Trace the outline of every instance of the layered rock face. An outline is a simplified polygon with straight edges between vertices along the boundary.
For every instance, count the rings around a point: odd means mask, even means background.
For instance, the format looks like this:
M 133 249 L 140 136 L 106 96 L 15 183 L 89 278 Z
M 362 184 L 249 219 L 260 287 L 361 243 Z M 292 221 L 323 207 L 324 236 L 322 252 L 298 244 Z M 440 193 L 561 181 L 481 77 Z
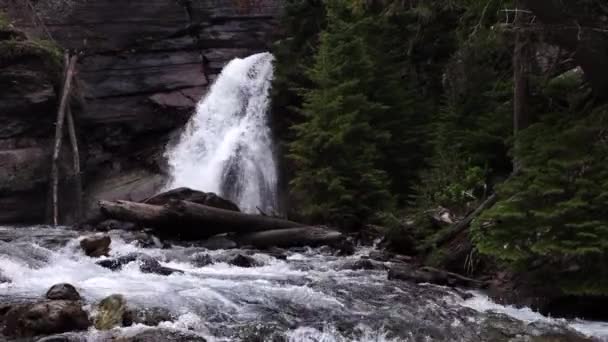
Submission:
M 85 188 L 85 211 L 90 212 L 98 199 L 127 199 L 139 201 L 152 195 L 163 186 L 164 160 L 162 154 L 167 143 L 176 136 L 215 77 L 230 59 L 268 50 L 276 30 L 280 7 L 278 0 L 138 0 L 124 1 L 102 0 L 0 0 L 0 9 L 6 11 L 15 26 L 27 32 L 28 36 L 46 38 L 50 36 L 62 47 L 81 54 L 77 72 L 77 87 L 80 99 L 75 112 L 82 154 Z M 0 190 L 0 222 L 43 221 L 50 162 L 50 147 L 53 137 L 57 86 L 38 75 L 11 88 L 8 98 L 4 87 L 0 87 L 0 123 Z M 69 194 L 63 194 L 63 212 L 68 212 Z M 66 139 L 66 154 L 69 159 L 69 144 Z M 24 213 L 24 203 L 31 203 Z M 22 168 L 27 172 L 14 172 Z

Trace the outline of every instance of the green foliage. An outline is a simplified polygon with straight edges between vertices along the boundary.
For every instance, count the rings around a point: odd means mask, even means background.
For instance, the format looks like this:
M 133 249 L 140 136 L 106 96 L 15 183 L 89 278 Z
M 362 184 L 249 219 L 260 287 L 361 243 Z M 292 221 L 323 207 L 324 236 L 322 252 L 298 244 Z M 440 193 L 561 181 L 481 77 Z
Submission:
M 24 40 L 18 39 L 0 40 L 0 63 L 3 64 L 17 63 L 22 61 L 26 58 L 39 58 L 50 69 L 60 69 L 63 62 L 62 50 L 55 44 L 47 40 L 35 39 Z
M 304 92 L 304 104 L 302 112 L 306 119 L 303 123 L 293 126 L 297 137 L 290 145 L 290 156 L 298 168 L 298 172 L 291 182 L 292 191 L 297 194 L 304 215 L 315 220 L 321 220 L 345 226 L 356 226 L 370 217 L 375 211 L 392 207 L 392 198 L 388 191 L 388 178 L 386 172 L 377 167 L 380 158 L 378 146 L 390 138 L 390 133 L 372 126 L 372 119 L 385 109 L 382 105 L 373 101 L 364 91 L 370 87 L 369 81 L 373 75 L 373 65 L 364 40 L 359 33 L 364 22 L 350 11 L 345 0 L 329 1 L 327 8 L 328 27 L 321 35 L 319 50 L 315 57 L 313 67 L 308 70 L 308 75 L 316 87 Z
M 0 30 L 5 29 L 9 27 L 11 23 L 9 18 L 8 18 L 7 14 L 2 11 L 0 11 Z
M 273 45 L 273 52 L 276 58 L 275 69 L 275 76 L 273 81 L 272 96 L 273 130 L 281 144 L 293 140 L 293 131 L 289 130 L 290 126 L 303 121 L 297 108 L 301 108 L 303 100 L 300 89 L 312 87 L 312 85 L 305 72 L 313 62 L 313 56 L 317 48 L 319 34 L 325 25 L 325 8 L 322 0 L 286 0 L 284 6 L 284 14 L 281 25 L 285 33 L 284 37 Z
M 465 211 L 488 193 L 495 178 L 501 178 L 510 172 L 511 166 L 510 158 L 507 154 L 511 129 L 511 103 L 512 89 L 509 46 L 501 37 L 491 30 L 481 28 L 463 44 L 447 66 L 445 83 L 446 91 L 444 98 L 445 103 L 433 120 L 432 133 L 433 153 L 429 162 L 431 167 L 422 174 L 422 181 L 417 188 L 417 206 L 425 210 L 430 207 L 443 206 L 459 212 Z
M 521 158 L 522 170 L 499 188 L 500 201 L 491 209 L 485 212 L 473 227 L 474 239 L 480 251 L 515 264 L 525 264 L 534 258 L 551 262 L 568 260 L 584 266 L 585 272 L 597 281 L 588 285 L 608 286 L 608 277 L 599 277 L 597 272 L 606 273 L 605 267 L 589 260 L 604 260 L 608 258 L 608 166 L 608 111 L 604 106 L 583 117 L 563 112 L 547 114 L 540 121 L 522 132 L 517 138 L 521 141 L 516 152 Z M 580 285 L 585 284 L 582 277 Z

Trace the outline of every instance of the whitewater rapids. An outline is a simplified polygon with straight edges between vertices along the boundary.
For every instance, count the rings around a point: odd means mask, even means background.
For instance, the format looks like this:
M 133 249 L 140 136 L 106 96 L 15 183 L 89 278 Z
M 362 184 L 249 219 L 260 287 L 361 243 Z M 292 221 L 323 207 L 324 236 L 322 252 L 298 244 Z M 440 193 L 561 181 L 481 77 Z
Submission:
M 207 250 L 201 247 L 143 248 L 122 232 L 112 232 L 111 257 L 136 252 L 145 253 L 160 261 L 165 266 L 183 270 L 185 274 L 159 275 L 142 273 L 134 262 L 119 271 L 111 271 L 94 264 L 98 260 L 85 256 L 78 246 L 79 236 L 69 229 L 31 228 L 0 228 L 0 236 L 10 236 L 11 243 L 0 242 L 0 273 L 13 281 L 0 285 L 0 301 L 17 301 L 41 297 L 53 284 L 66 282 L 74 285 L 85 299 L 89 309 L 103 298 L 116 293 L 124 295 L 130 305 L 149 308 L 160 307 L 169 309 L 177 320 L 161 323 L 162 328 L 193 332 L 210 341 L 249 341 L 254 335 L 264 341 L 340 341 L 491 341 L 487 331 L 506 327 L 535 334 L 575 330 L 600 341 L 608 341 L 608 323 L 550 319 L 526 309 L 516 309 L 495 304 L 480 293 L 464 300 L 462 292 L 442 287 L 388 280 L 386 270 L 352 270 L 347 266 L 374 251 L 373 247 L 360 247 L 353 256 L 337 257 L 327 248 L 302 248 L 285 251 L 286 260 L 282 260 L 262 251 L 246 250 Z M 249 254 L 260 264 L 256 267 L 244 268 L 229 265 L 223 261 L 236 253 Z M 93 329 L 83 334 L 87 341 L 106 341 L 104 333 Z M 203 254 L 208 254 L 216 260 L 215 264 L 197 267 L 195 260 Z M 129 335 L 147 327 L 138 325 L 119 329 L 122 334 Z

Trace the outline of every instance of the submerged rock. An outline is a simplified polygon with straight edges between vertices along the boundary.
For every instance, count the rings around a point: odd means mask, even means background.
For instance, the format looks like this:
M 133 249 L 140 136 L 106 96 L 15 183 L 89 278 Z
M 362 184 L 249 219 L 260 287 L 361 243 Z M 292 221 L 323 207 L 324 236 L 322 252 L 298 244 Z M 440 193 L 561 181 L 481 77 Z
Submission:
M 384 265 L 381 263 L 377 262 L 367 259 L 361 259 L 351 262 L 346 262 L 342 269 L 359 270 L 381 270 L 385 269 Z
M 215 236 L 196 244 L 199 246 L 210 250 L 231 249 L 237 248 L 238 244 L 234 241 L 227 238 L 223 236 Z
M 4 283 L 8 283 L 12 282 L 12 280 L 6 276 L 4 275 L 0 272 L 0 284 Z
M 11 307 L 4 316 L 4 327 L 3 334 L 7 336 L 20 337 L 27 337 L 39 335 L 46 335 L 74 331 L 86 330 L 90 325 L 87 313 L 83 310 L 80 301 L 53 300 L 36 303 L 20 304 Z
M 157 307 L 151 307 L 153 308 L 134 309 L 130 309 L 126 311 L 123 317 L 123 326 L 130 326 L 134 324 L 143 324 L 149 326 L 156 326 L 162 322 L 172 321 L 174 318 L 169 310 L 165 308 Z
M 243 255 L 244 254 L 238 254 L 228 262 L 229 264 L 240 267 L 248 268 L 258 266 L 258 264 L 256 260 L 252 257 Z
M 193 334 L 177 331 L 168 330 L 162 329 L 149 329 L 130 337 L 118 337 L 112 340 L 118 342 L 206 342 L 206 339 L 200 336 Z
M 87 256 L 94 257 L 107 256 L 110 250 L 111 238 L 106 235 L 98 235 L 100 234 L 86 237 L 80 241 L 80 245 L 83 250 Z
M 98 313 L 97 314 L 94 325 L 99 330 L 108 330 L 118 326 L 122 326 L 123 322 L 123 318 L 127 309 L 126 306 L 126 301 L 122 295 L 115 294 L 103 299 L 99 304 L 97 308 Z
M 62 283 L 54 285 L 47 291 L 46 296 L 47 299 L 56 300 L 72 300 L 76 301 L 82 299 L 75 287 L 70 284 L 66 283 Z
M 36 342 L 87 342 L 85 337 L 79 334 L 71 333 L 64 333 L 62 334 L 58 334 L 42 338 L 43 339 L 36 340 Z
M 183 271 L 163 266 L 156 260 L 147 254 L 139 253 L 131 253 L 117 258 L 102 260 L 95 263 L 98 265 L 113 270 L 120 270 L 123 266 L 132 262 L 138 262 L 140 270 L 144 273 L 151 273 L 163 275 L 169 275 L 175 273 L 183 273 Z
M 211 256 L 209 254 L 203 253 L 198 253 L 194 255 L 193 255 L 191 259 L 191 263 L 196 267 L 204 267 L 213 264 L 213 260 Z

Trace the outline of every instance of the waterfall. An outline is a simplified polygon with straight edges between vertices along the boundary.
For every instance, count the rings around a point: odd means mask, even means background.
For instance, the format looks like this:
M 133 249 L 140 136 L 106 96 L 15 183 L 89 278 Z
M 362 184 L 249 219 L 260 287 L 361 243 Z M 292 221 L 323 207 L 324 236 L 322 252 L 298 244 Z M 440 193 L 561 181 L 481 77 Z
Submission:
M 256 207 L 268 212 L 277 211 L 277 175 L 270 128 L 268 127 L 269 92 L 273 75 L 273 56 L 269 53 L 259 53 L 243 59 L 237 58 L 227 64 L 207 94 L 197 105 L 196 112 L 190 120 L 176 145 L 168 148 L 166 153 L 171 171 L 170 188 L 185 187 L 208 192 L 214 192 L 233 201 L 245 212 L 257 212 Z

